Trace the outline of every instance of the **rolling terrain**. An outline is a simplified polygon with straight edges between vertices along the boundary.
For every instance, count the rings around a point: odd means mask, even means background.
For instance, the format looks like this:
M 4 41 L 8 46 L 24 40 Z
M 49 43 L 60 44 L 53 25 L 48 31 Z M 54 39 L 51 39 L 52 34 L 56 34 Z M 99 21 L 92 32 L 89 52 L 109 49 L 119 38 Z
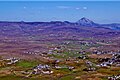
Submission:
M 109 24 L 102 24 L 96 23 L 84 17 L 79 20 L 75 22 L 64 21 L 64 22 L 60 21 L 42 22 L 23 22 L 25 21 L 17 22 L 13 22 L 1 21 L 0 24 L 0 75 L 0 79 L 3 80 L 10 80 L 9 77 L 16 80 L 21 80 L 21 78 L 24 80 L 34 80 L 38 79 L 43 80 L 75 80 L 73 79 L 80 80 L 105 80 L 109 79 L 109 76 L 115 75 L 119 75 L 120 68 L 119 64 L 120 56 L 120 24 L 115 23 Z M 106 61 L 106 57 L 108 60 L 105 62 L 111 62 L 112 60 L 112 64 L 108 64 L 111 66 L 105 66 L 102 63 L 105 58 Z M 11 61 L 11 65 L 7 64 L 6 58 L 7 59 L 9 59 L 9 57 Z M 39 66 L 40 68 L 40 73 L 34 70 L 37 68 L 37 71 Z M 15 58 L 16 61 L 16 58 L 21 61 L 15 62 L 14 62 L 14 58 Z M 49 75 L 45 74 L 49 72 Z M 45 64 L 45 69 L 43 68 L 44 66 Z M 13 59 L 11 59 L 13 56 L 14 57 Z M 98 64 L 102 64 L 101 68 L 101 65 Z M 38 65 L 37 67 L 34 66 Z

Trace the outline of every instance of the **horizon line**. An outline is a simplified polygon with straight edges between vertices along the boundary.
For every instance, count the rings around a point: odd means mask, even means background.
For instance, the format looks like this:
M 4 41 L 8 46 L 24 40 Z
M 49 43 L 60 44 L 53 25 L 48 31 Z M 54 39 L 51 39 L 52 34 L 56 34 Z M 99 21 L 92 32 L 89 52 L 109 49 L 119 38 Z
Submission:
M 37 23 L 44 22 L 42 23 L 53 22 L 63 22 L 67 21 L 71 23 L 76 23 L 78 21 L 72 22 L 67 20 L 61 21 L 62 20 L 57 20 L 45 21 L 22 21 L 24 20 L 18 21 L 1 21 L 0 19 L 0 23 L 3 22 L 8 22 L 12 23 L 16 22 L 17 23 L 23 22 L 24 23 Z M 106 23 L 101 23 L 92 21 L 95 23 L 100 24 L 120 24 L 119 22 Z
M 33 2 L 36 1 L 43 1 L 41 2 L 47 1 L 51 1 L 49 2 L 54 1 L 58 2 L 61 1 L 84 1 L 82 2 L 89 1 L 120 1 L 120 0 L 0 0 L 1 1 L 5 2 L 8 1 L 12 2 L 13 1 L 21 1 L 19 2 L 25 1 L 29 1 L 27 2 L 31 1 Z

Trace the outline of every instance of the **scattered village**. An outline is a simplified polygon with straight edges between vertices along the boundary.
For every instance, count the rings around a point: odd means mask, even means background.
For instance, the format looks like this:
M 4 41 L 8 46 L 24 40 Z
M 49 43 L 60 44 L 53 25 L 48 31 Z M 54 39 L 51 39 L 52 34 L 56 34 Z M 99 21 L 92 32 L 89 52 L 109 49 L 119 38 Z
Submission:
M 19 37 L 18 39 L 13 39 L 7 40 L 8 37 L 5 37 L 5 40 L 1 40 L 0 49 L 1 47 L 0 64 L 0 80 L 11 80 L 10 78 L 13 77 L 12 80 L 21 80 L 120 80 L 120 57 L 119 38 L 118 37 L 113 39 L 109 38 L 101 39 L 99 39 L 95 37 L 93 39 L 93 36 L 85 38 L 81 38 L 78 36 L 73 35 L 71 36 L 61 36 L 63 33 L 56 34 L 50 33 L 49 35 L 47 34 L 44 36 L 34 35 L 26 37 Z M 58 36 L 62 37 L 61 38 L 60 40 Z M 25 40 L 20 39 L 24 38 Z M 57 39 L 53 39 L 56 38 L 57 36 Z M 45 37 L 45 39 L 42 38 Z M 113 40 L 116 39 L 116 41 Z
M 47 60 L 47 62 L 39 62 L 33 65 L 29 66 L 28 65 L 32 64 L 32 62 L 24 60 L 24 59 L 14 57 L 6 58 L 1 58 L 0 61 L 0 65 L 1 69 L 6 67 L 10 67 L 10 69 L 8 72 L 10 71 L 10 74 L 8 75 L 13 74 L 17 76 L 20 76 L 32 79 L 40 77 L 41 74 L 42 77 L 47 76 L 48 78 L 48 75 L 54 76 L 53 80 L 59 78 L 60 80 L 64 79 L 64 76 L 68 74 L 71 75 L 75 73 L 78 75 L 74 76 L 70 79 L 69 78 L 65 80 L 71 80 L 73 79 L 78 80 L 83 80 L 84 74 L 88 74 L 87 75 L 86 79 L 87 77 L 89 80 L 90 75 L 89 75 L 90 73 L 92 77 L 93 76 L 97 79 L 92 79 L 95 80 L 102 80 L 103 77 L 106 80 L 120 80 L 120 51 L 115 52 L 111 51 L 102 51 L 95 49 L 89 53 L 88 52 L 83 50 L 84 51 L 76 51 L 73 53 L 70 52 L 72 50 L 66 50 L 66 47 L 64 46 L 58 46 L 53 48 L 53 47 L 48 50 L 48 52 L 44 52 L 40 54 L 39 55 L 39 50 L 27 52 L 23 52 L 29 55 L 33 55 L 40 56 L 43 58 L 43 61 Z M 82 45 L 91 45 L 87 43 L 83 44 L 82 42 Z M 22 69 L 18 70 L 14 67 L 20 68 Z M 109 72 L 105 72 L 104 70 L 110 70 Z M 0 73 L 0 74 L 5 73 L 0 71 Z M 64 52 L 64 51 L 68 51 L 68 52 Z M 97 74 L 98 77 L 96 77 Z M 103 73 L 102 71 L 103 69 Z M 13 67 L 15 68 L 12 68 Z M 80 74 L 82 75 L 79 75 Z

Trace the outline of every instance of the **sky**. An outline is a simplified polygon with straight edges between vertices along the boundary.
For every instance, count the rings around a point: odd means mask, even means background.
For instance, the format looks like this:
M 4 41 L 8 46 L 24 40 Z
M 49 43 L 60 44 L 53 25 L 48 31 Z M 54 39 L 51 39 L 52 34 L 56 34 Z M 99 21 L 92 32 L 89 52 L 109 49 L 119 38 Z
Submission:
M 4 1 L 0 0 L 0 21 L 26 21 L 33 22 L 37 21 L 37 22 L 58 21 L 66 21 L 75 22 L 82 18 L 83 17 L 85 17 L 91 20 L 92 20 L 97 23 L 120 23 L 120 1 L 90 1 L 92 0 L 84 1 L 79 0 L 73 1 L 72 0 L 66 1 L 52 1 L 48 0 L 44 1 L 29 1 L 31 0 L 21 1 L 14 0 L 12 1 L 8 0 Z

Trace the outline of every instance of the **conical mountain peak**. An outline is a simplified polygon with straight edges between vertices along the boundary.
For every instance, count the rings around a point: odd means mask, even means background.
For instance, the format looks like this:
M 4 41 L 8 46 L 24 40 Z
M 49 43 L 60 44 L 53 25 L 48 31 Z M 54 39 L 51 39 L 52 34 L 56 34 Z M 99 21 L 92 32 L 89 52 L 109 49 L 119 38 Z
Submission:
M 84 26 L 94 26 L 95 24 L 93 21 L 87 18 L 84 17 L 77 21 L 78 24 Z

